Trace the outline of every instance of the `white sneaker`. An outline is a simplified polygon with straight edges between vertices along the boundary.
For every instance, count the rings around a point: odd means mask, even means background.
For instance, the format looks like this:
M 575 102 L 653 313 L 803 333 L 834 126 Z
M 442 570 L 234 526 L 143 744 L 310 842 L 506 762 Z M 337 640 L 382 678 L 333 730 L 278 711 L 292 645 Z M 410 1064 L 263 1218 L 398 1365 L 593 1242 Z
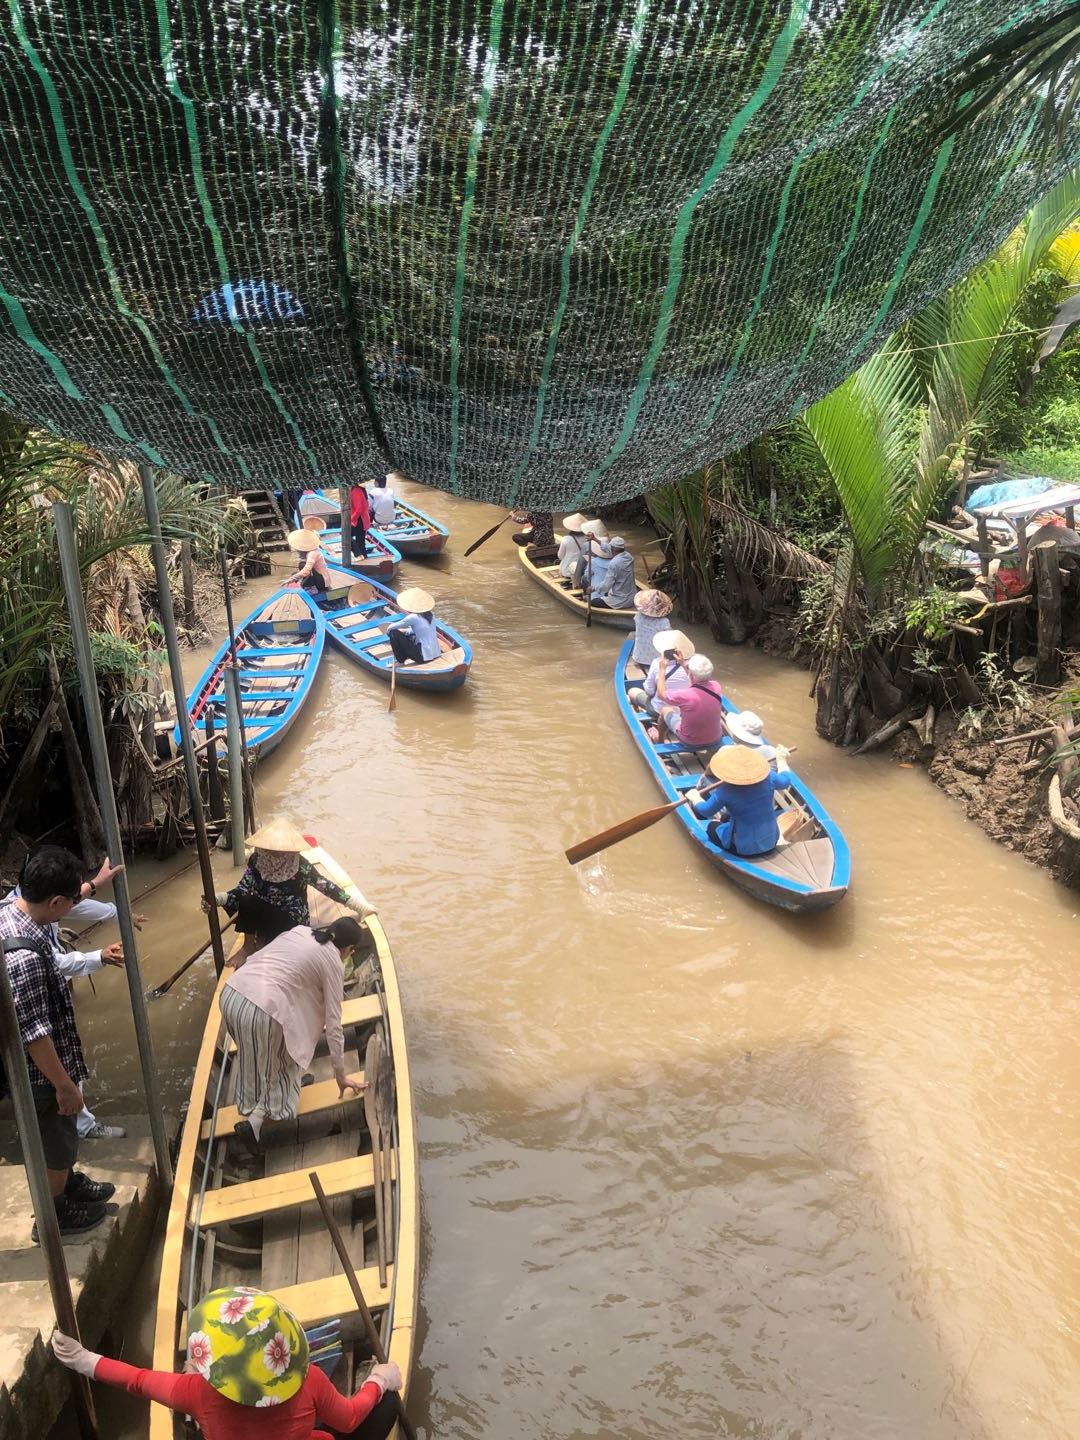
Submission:
M 113 1139 L 126 1138 L 127 1133 L 125 1128 L 119 1126 L 109 1125 L 96 1120 L 93 1127 L 81 1135 L 80 1139 Z

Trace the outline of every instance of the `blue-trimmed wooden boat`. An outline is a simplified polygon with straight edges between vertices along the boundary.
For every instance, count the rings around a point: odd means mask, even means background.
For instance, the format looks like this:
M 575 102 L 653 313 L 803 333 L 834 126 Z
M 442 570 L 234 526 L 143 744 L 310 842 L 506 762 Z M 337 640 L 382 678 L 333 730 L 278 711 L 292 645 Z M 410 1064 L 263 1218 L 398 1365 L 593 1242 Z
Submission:
M 295 721 L 310 691 L 324 647 L 326 628 L 322 616 L 305 591 L 296 587 L 282 588 L 252 611 L 238 626 L 236 636 L 240 678 L 242 722 L 249 753 L 266 754 L 278 745 Z M 224 667 L 229 643 L 225 640 L 187 699 L 187 709 L 196 741 L 205 737 L 206 714 L 212 712 L 218 734 L 225 735 Z M 179 725 L 173 735 L 179 745 Z
M 336 506 L 321 506 L 320 492 L 306 492 L 302 500 L 318 501 L 319 505 L 294 512 L 296 528 L 316 529 L 323 540 L 323 548 L 340 559 L 340 512 Z M 369 530 L 366 537 L 366 557 L 350 557 L 349 566 L 362 574 L 376 576 L 385 580 L 393 577 L 402 558 L 401 553 L 381 535 Z
M 528 551 L 528 547 L 518 547 L 517 554 L 519 562 L 526 572 L 562 604 L 584 619 L 591 612 L 592 623 L 625 630 L 635 628 L 636 609 L 610 609 L 605 606 L 589 606 L 581 592 L 563 580 L 558 563 L 538 565 Z M 556 533 L 557 542 L 564 537 Z M 637 582 L 638 590 L 646 587 Z
M 793 838 L 763 857 L 745 858 L 724 849 L 709 839 L 706 822 L 697 818 L 688 804 L 673 812 L 707 856 L 737 886 L 757 898 L 792 912 L 822 911 L 842 899 L 850 882 L 850 853 L 842 833 L 802 780 L 792 771 L 790 787 L 775 798 L 779 811 L 790 814 L 790 822 L 781 824 Z M 615 692 L 620 711 L 662 791 L 670 802 L 681 798 L 689 789 L 713 782 L 700 755 L 676 743 L 656 743 L 646 733 L 656 718 L 634 709 L 627 692 L 642 683 L 644 671 L 632 661 L 633 636 L 621 648 L 614 672 Z M 739 708 L 724 697 L 725 712 L 737 713 Z
M 403 615 L 393 591 L 377 582 L 338 566 L 330 565 L 331 585 L 324 595 L 315 597 L 321 608 L 327 634 L 331 642 L 371 673 L 390 682 L 393 652 L 385 637 L 385 626 Z M 396 685 L 431 691 L 453 690 L 464 684 L 473 658 L 470 643 L 436 616 L 436 626 L 443 653 L 440 658 L 422 663 L 397 663 Z
M 394 521 L 387 525 L 373 524 L 367 533 L 405 556 L 415 558 L 440 553 L 445 547 L 449 533 L 447 528 L 396 494 Z M 337 488 L 304 491 L 298 503 L 297 512 L 299 524 L 308 516 L 319 516 L 325 520 L 328 527 L 339 522 L 340 506 Z

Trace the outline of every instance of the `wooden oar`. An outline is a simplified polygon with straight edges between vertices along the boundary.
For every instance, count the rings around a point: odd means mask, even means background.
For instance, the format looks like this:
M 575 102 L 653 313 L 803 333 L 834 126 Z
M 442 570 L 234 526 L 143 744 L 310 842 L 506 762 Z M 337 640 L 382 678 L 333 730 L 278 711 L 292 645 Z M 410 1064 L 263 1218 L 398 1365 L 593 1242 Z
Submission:
M 591 580 L 592 558 L 592 539 L 591 534 L 588 544 L 588 553 L 586 573 L 586 628 L 591 628 L 592 622 L 592 608 L 591 599 L 592 587 Z
M 382 1147 L 381 1130 L 375 1095 L 375 1081 L 380 1069 L 383 1050 L 381 1036 L 376 1032 L 369 1038 L 365 1054 L 365 1077 L 369 1082 L 364 1092 L 364 1105 L 365 1119 L 371 1140 L 376 1227 L 377 1258 L 381 1285 L 385 1286 L 387 1269 L 386 1232 L 383 1189 L 381 1178 Z
M 390 694 L 388 705 L 388 712 L 392 712 L 396 710 L 397 705 L 396 698 L 396 676 L 397 662 L 395 660 L 391 662 L 391 671 Z
M 514 512 L 510 512 L 503 519 L 486 531 L 476 540 L 469 545 L 464 552 L 464 556 L 468 557 L 484 544 L 508 521 L 514 518 Z
M 158 998 L 166 994 L 184 973 L 205 953 L 211 948 L 211 943 L 208 939 L 183 963 L 173 975 L 162 984 L 149 992 L 147 998 L 152 999 Z M 220 933 L 224 935 L 235 923 L 235 919 L 230 919 L 226 924 L 220 927 Z
M 566 850 L 565 854 L 569 863 L 573 865 L 650 827 L 688 802 L 688 794 L 677 801 L 650 809 L 620 823 Z M 719 786 L 722 782 L 718 781 L 700 789 L 697 794 L 703 796 Z
M 378 1364 L 387 1364 L 387 1355 L 362 1292 L 352 1261 L 331 1210 L 324 1190 L 317 1172 L 311 1171 L 308 1177 L 319 1204 L 325 1224 L 347 1280 L 374 1356 Z M 416 1440 L 416 1432 L 405 1412 L 404 1405 L 400 1392 L 394 1392 L 396 1397 L 398 1409 L 398 1426 L 406 1440 Z
M 384 1050 L 381 1055 L 378 1074 L 371 1079 L 375 1090 L 376 1113 L 379 1123 L 382 1148 L 381 1160 L 383 1188 L 383 1213 L 390 1249 L 394 1242 L 392 1179 L 392 1133 L 395 1087 L 395 1080 L 393 1066 L 390 1056 Z

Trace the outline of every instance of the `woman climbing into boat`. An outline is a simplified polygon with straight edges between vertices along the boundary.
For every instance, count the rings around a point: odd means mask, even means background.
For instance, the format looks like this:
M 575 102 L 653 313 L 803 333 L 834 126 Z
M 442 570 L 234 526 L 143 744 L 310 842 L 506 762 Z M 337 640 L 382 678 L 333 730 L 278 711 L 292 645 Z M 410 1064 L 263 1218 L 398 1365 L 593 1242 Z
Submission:
M 358 890 L 352 895 L 324 876 L 302 856 L 301 851 L 308 847 L 308 842 L 302 833 L 286 819 L 277 817 L 249 836 L 253 851 L 243 875 L 231 891 L 215 893 L 215 902 L 230 916 L 236 916 L 237 932 L 244 936 L 244 955 L 250 954 L 294 926 L 309 924 L 308 893 L 309 886 L 349 909 L 360 919 L 375 912 Z M 203 911 L 209 909 L 204 898 Z
M 221 990 L 219 1010 L 238 1051 L 237 1108 L 245 1118 L 235 1126 L 235 1136 L 250 1151 L 258 1155 L 264 1120 L 293 1120 L 298 1112 L 302 1077 L 324 1032 L 341 1098 L 349 1089 L 359 1094 L 364 1085 L 346 1077 L 341 1010 L 344 994 L 344 967 L 365 934 L 357 920 L 348 915 L 314 931 L 301 924 L 286 931 L 242 961 Z
M 722 693 L 719 683 L 713 679 L 714 669 L 711 660 L 698 652 L 686 659 L 681 652 L 667 651 L 664 660 L 674 659 L 684 668 L 690 684 L 681 688 L 668 688 L 666 669 L 663 665 L 658 669 L 656 696 L 659 707 L 658 726 L 650 730 L 650 738 L 659 741 L 665 732 L 691 749 L 710 749 L 719 744 L 726 734 Z
M 437 659 L 441 656 L 441 647 L 433 616 L 434 599 L 429 593 L 415 586 L 398 592 L 397 605 L 404 612 L 401 617 L 387 626 L 385 633 L 396 660 L 400 665 L 409 662 L 422 663 Z
M 653 644 L 654 637 L 668 628 L 666 622 L 672 611 L 673 603 L 670 597 L 660 590 L 649 588 L 638 591 L 633 600 L 635 612 L 635 635 L 631 658 L 637 664 L 649 670 L 657 660 Z
M 787 747 L 776 746 L 776 772 L 771 770 L 768 760 L 761 754 L 740 744 L 729 744 L 721 747 L 710 759 L 709 770 L 721 783 L 704 796 L 696 789 L 689 792 L 690 806 L 700 820 L 723 814 L 708 825 L 709 838 L 725 849 L 746 857 L 764 855 L 777 847 L 780 833 L 773 795 L 790 785 Z
M 289 548 L 299 554 L 305 554 L 307 558 L 302 566 L 282 582 L 284 586 L 298 585 L 310 593 L 319 594 L 325 592 L 329 583 L 329 573 L 325 556 L 322 551 L 319 534 L 306 528 L 290 532 L 288 539 Z
M 322 1425 L 351 1440 L 385 1440 L 397 1421 L 402 1375 L 395 1361 L 373 1366 L 355 1395 L 344 1397 L 311 1358 L 308 1338 L 296 1318 L 269 1293 L 245 1287 L 225 1287 L 209 1292 L 191 1312 L 188 1323 L 187 1358 L 183 1375 L 144 1369 L 104 1357 L 57 1330 L 51 1345 L 60 1362 L 83 1376 L 155 1402 L 196 1421 L 204 1440 L 332 1440 Z

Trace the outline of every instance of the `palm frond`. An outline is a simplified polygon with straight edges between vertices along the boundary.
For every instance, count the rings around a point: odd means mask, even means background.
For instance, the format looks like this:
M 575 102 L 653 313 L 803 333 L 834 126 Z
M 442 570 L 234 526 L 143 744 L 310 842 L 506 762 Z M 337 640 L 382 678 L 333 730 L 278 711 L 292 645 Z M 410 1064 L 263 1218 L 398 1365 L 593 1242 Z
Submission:
M 772 578 L 804 581 L 829 572 L 830 567 L 822 560 L 750 514 L 731 499 L 716 496 L 710 502 L 711 512 L 722 537 L 728 544 L 737 563 L 748 571 L 763 572 Z

